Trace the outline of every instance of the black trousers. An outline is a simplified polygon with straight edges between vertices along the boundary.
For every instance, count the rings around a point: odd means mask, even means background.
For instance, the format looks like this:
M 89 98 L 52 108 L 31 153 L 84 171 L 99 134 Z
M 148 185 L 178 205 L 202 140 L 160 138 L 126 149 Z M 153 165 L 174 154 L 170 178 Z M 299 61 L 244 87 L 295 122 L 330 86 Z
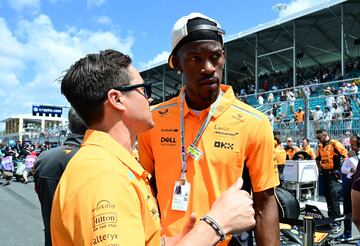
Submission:
M 352 179 L 350 179 L 346 178 L 343 184 L 343 201 L 344 211 L 344 215 L 351 213 L 352 213 L 351 191 L 352 187 Z M 352 234 L 352 219 L 350 218 L 344 220 L 344 234 L 347 236 L 351 236 Z
M 341 185 L 338 181 L 337 177 L 333 174 L 333 170 L 324 170 L 322 171 L 323 177 L 323 183 L 324 193 L 327 205 L 328 211 L 328 217 L 336 217 L 340 216 L 340 207 L 339 196 L 339 192 L 341 189 Z

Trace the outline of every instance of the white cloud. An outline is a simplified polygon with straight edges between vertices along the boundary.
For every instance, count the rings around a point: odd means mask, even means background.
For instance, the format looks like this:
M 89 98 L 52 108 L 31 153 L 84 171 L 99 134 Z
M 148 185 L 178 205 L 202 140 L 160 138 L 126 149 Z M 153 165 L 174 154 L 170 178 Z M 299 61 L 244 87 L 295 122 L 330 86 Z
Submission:
M 30 113 L 32 104 L 45 104 L 62 105 L 67 104 L 66 99 L 60 94 L 60 86 L 57 79 L 62 76 L 64 71 L 77 60 L 89 53 L 96 53 L 100 50 L 111 48 L 115 49 L 132 56 L 131 49 L 134 42 L 133 36 L 129 35 L 122 37 L 112 32 L 104 31 L 93 31 L 74 27 L 70 27 L 65 31 L 59 31 L 55 29 L 49 17 L 45 15 L 38 15 L 34 20 L 20 20 L 16 29 L 12 30 L 7 26 L 5 20 L 0 17 L 0 33 L 2 46 L 0 44 L 0 109 L 0 120 L 15 114 Z M 16 34 L 22 37 L 21 40 L 17 38 Z
M 107 25 L 111 24 L 112 23 L 111 19 L 107 16 L 100 16 L 98 17 L 97 17 L 96 21 L 98 24 Z
M 294 0 L 288 4 L 284 4 L 284 6 L 285 8 L 279 12 L 279 16 L 281 17 L 293 14 L 294 13 L 301 11 L 315 5 L 325 2 L 327 0 Z
M 87 6 L 90 7 L 98 7 L 102 5 L 107 1 L 105 0 L 87 0 Z
M 157 64 L 161 62 L 167 61 L 168 58 L 170 54 L 171 53 L 167 51 L 163 51 L 163 52 L 154 57 L 153 59 L 146 63 L 140 63 L 141 68 L 146 68 L 153 65 Z
M 17 11 L 30 10 L 39 10 L 40 8 L 40 0 L 8 0 L 10 7 Z

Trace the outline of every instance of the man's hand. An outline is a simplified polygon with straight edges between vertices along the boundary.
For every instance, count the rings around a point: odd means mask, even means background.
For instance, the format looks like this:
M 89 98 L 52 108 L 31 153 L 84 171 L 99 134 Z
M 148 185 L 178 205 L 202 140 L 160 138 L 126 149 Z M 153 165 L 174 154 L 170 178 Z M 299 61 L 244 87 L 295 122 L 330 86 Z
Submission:
M 193 229 L 196 223 L 196 214 L 194 213 L 192 213 L 188 219 L 188 220 L 183 228 L 183 230 L 182 234 L 179 234 L 175 236 L 171 237 L 164 237 L 165 243 L 165 245 L 171 246 L 172 245 L 176 245 L 177 242 L 189 232 Z
M 242 232 L 250 229 L 255 226 L 254 212 L 253 205 L 253 201 L 250 196 L 248 192 L 241 190 L 243 183 L 242 178 L 239 178 L 236 183 L 226 190 L 214 203 L 210 211 L 207 215 L 214 219 L 222 228 L 226 234 L 233 234 Z

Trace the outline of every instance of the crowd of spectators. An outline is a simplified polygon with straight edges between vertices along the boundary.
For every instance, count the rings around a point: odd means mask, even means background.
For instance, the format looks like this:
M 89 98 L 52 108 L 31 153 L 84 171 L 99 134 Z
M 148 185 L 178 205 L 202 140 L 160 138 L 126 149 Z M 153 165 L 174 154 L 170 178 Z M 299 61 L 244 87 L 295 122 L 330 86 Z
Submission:
M 28 177 L 32 175 L 33 170 L 32 170 L 34 162 L 39 155 L 44 151 L 49 149 L 54 146 L 49 142 L 45 142 L 44 144 L 34 143 L 29 142 L 25 141 L 24 142 L 11 140 L 6 143 L 0 143 L 0 177 L 6 181 L 4 182 L 0 182 L 0 184 L 5 185 L 9 185 L 14 175 L 19 173 L 17 170 L 21 164 L 25 166 L 21 171 L 21 176 L 19 180 L 25 184 L 29 182 Z

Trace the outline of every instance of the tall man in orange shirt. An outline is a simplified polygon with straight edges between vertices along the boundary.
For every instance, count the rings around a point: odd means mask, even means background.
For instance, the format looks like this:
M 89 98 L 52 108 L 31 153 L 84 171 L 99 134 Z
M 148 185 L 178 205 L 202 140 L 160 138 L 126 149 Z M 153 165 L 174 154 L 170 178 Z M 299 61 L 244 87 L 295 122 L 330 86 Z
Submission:
M 54 196 L 51 214 L 51 236 L 53 245 L 65 246 L 70 245 L 134 245 L 159 246 L 161 233 L 159 215 L 156 203 L 149 186 L 150 175 L 141 166 L 131 154 L 137 134 L 150 129 L 154 125 L 149 108 L 151 92 L 151 84 L 145 83 L 136 69 L 132 66 L 130 57 L 113 50 L 107 50 L 96 54 L 90 54 L 72 65 L 62 80 L 61 91 L 88 126 L 81 148 L 71 160 L 61 178 Z M 254 225 L 254 212 L 249 194 L 240 189 L 243 181 L 239 180 L 222 194 L 207 214 L 194 227 L 195 217 L 191 215 L 182 232 L 176 237 L 166 239 L 166 245 L 201 245 L 212 245 L 229 234 L 245 230 Z
M 183 74 L 185 85 L 179 96 L 154 107 L 153 112 L 153 118 L 155 122 L 155 128 L 139 136 L 139 150 L 140 162 L 150 173 L 155 174 L 161 218 L 162 227 L 166 235 L 174 235 L 180 232 L 191 212 L 195 212 L 200 215 L 206 213 L 220 193 L 244 173 L 249 173 L 253 192 L 256 223 L 255 233 L 257 245 L 279 245 L 278 211 L 273 188 L 279 184 L 276 165 L 273 164 L 274 152 L 272 128 L 266 116 L 253 108 L 236 99 L 231 86 L 221 85 L 225 59 L 223 47 L 223 38 L 224 32 L 217 21 L 198 13 L 193 13 L 179 19 L 173 27 L 172 40 L 172 52 L 169 58 L 169 66 L 178 72 Z M 176 192 L 178 187 L 185 191 L 184 196 L 179 196 Z
M 334 139 L 330 139 L 327 133 L 324 129 L 316 130 L 316 136 L 319 142 L 319 143 L 316 155 L 316 160 L 319 170 L 322 170 L 324 194 L 326 200 L 328 211 L 328 216 L 331 217 L 340 216 L 339 190 L 341 189 L 341 185 L 339 181 L 341 177 L 341 173 L 340 171 L 342 159 L 346 158 L 348 154 L 346 149 L 339 141 Z M 337 221 L 334 228 L 334 233 L 340 232 L 341 228 L 339 223 Z

